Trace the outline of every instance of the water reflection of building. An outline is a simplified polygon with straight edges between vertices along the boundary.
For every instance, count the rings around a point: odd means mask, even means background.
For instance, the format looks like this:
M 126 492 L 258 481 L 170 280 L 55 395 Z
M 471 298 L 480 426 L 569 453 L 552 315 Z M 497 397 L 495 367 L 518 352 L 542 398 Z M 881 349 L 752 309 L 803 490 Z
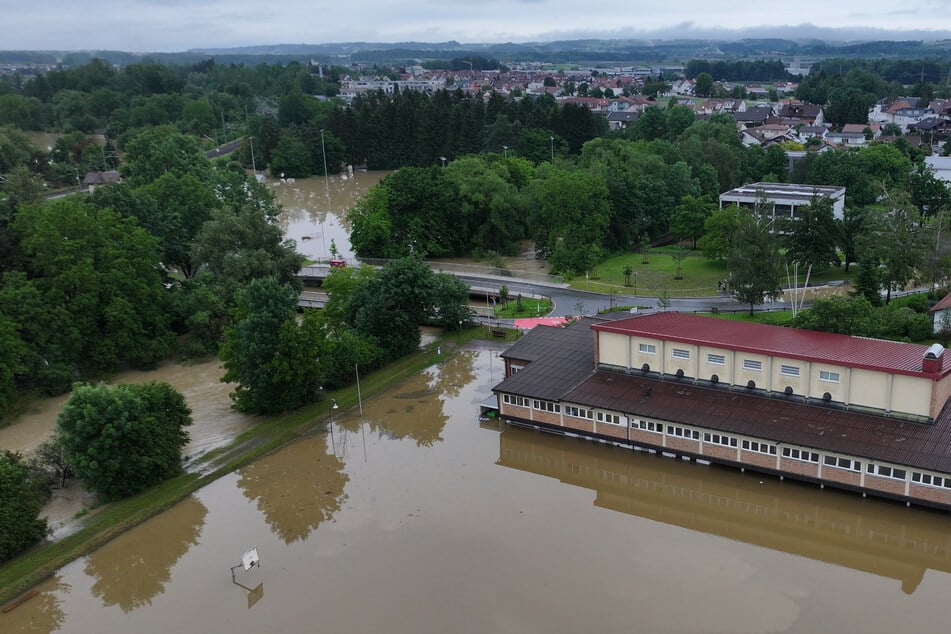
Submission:
M 933 512 L 908 513 L 903 507 L 892 505 L 872 505 L 855 498 L 833 494 L 793 482 L 769 481 L 769 487 L 760 484 L 760 476 L 715 467 L 672 461 L 647 454 L 506 426 L 500 434 L 499 465 L 558 479 L 563 482 L 595 491 L 597 506 L 696 531 L 703 532 L 898 580 L 904 592 L 913 593 L 928 569 L 951 573 L 951 524 L 945 515 Z M 781 485 L 782 494 L 769 492 Z

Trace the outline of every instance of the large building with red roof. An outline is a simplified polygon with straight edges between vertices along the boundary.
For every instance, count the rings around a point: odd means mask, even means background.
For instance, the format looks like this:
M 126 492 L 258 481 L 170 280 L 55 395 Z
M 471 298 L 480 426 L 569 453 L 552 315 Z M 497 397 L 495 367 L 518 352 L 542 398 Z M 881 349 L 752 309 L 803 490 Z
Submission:
M 915 503 L 951 508 L 951 409 L 946 406 L 951 393 L 951 363 L 946 365 L 944 348 L 754 324 L 669 312 L 618 319 L 584 319 L 566 329 L 538 327 L 504 353 L 507 377 L 495 388 L 501 417 L 507 421 L 710 462 L 737 466 Z

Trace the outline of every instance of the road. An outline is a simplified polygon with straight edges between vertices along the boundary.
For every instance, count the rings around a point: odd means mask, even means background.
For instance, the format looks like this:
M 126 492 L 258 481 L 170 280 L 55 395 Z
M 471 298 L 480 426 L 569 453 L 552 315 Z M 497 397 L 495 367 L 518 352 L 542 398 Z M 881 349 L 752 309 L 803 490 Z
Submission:
M 511 277 L 471 274 L 455 274 L 471 287 L 484 288 L 497 288 L 503 284 L 508 288 L 510 299 L 521 293 L 525 296 L 538 295 L 551 298 L 553 305 L 552 312 L 547 316 L 575 316 L 580 314 L 591 315 L 610 307 L 612 297 L 608 294 L 572 289 L 564 285 L 533 282 Z M 692 312 L 710 312 L 715 306 L 720 312 L 749 310 L 749 305 L 740 304 L 728 296 L 712 296 L 699 298 L 670 298 L 669 310 Z M 660 298 L 651 296 L 618 294 L 613 297 L 615 306 L 637 306 L 641 309 L 658 309 Z M 767 309 L 786 308 L 782 302 L 755 307 L 761 310 Z

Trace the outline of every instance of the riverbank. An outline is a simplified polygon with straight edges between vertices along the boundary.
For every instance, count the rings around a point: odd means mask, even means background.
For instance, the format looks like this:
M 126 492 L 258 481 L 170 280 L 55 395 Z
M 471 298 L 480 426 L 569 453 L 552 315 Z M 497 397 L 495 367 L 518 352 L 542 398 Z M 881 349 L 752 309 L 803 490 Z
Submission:
M 137 496 L 102 506 L 89 515 L 82 528 L 60 540 L 39 545 L 0 567 L 0 604 L 8 603 L 69 562 L 93 551 L 120 534 L 170 507 L 197 490 L 301 437 L 322 429 L 328 420 L 328 404 L 332 397 L 343 410 L 358 404 L 358 394 L 355 386 L 329 393 L 323 401 L 280 416 L 265 419 L 239 435 L 227 446 L 213 450 L 202 456 L 194 471 L 182 474 Z M 446 352 L 483 335 L 483 329 L 473 328 L 457 333 L 445 334 L 427 344 L 417 352 L 360 379 L 361 397 L 367 398 L 446 358 Z

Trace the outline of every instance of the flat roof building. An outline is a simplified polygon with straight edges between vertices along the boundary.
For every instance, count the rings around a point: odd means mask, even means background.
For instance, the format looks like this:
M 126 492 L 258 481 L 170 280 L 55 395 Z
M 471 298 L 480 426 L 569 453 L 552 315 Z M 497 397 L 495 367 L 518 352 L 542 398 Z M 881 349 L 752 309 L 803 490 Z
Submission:
M 799 184 L 756 182 L 722 193 L 719 198 L 721 208 L 733 204 L 745 209 L 753 210 L 759 202 L 765 202 L 768 214 L 775 218 L 786 218 L 795 219 L 800 216 L 799 208 L 810 204 L 815 198 L 832 200 L 834 218 L 843 219 L 846 189 L 842 187 Z

